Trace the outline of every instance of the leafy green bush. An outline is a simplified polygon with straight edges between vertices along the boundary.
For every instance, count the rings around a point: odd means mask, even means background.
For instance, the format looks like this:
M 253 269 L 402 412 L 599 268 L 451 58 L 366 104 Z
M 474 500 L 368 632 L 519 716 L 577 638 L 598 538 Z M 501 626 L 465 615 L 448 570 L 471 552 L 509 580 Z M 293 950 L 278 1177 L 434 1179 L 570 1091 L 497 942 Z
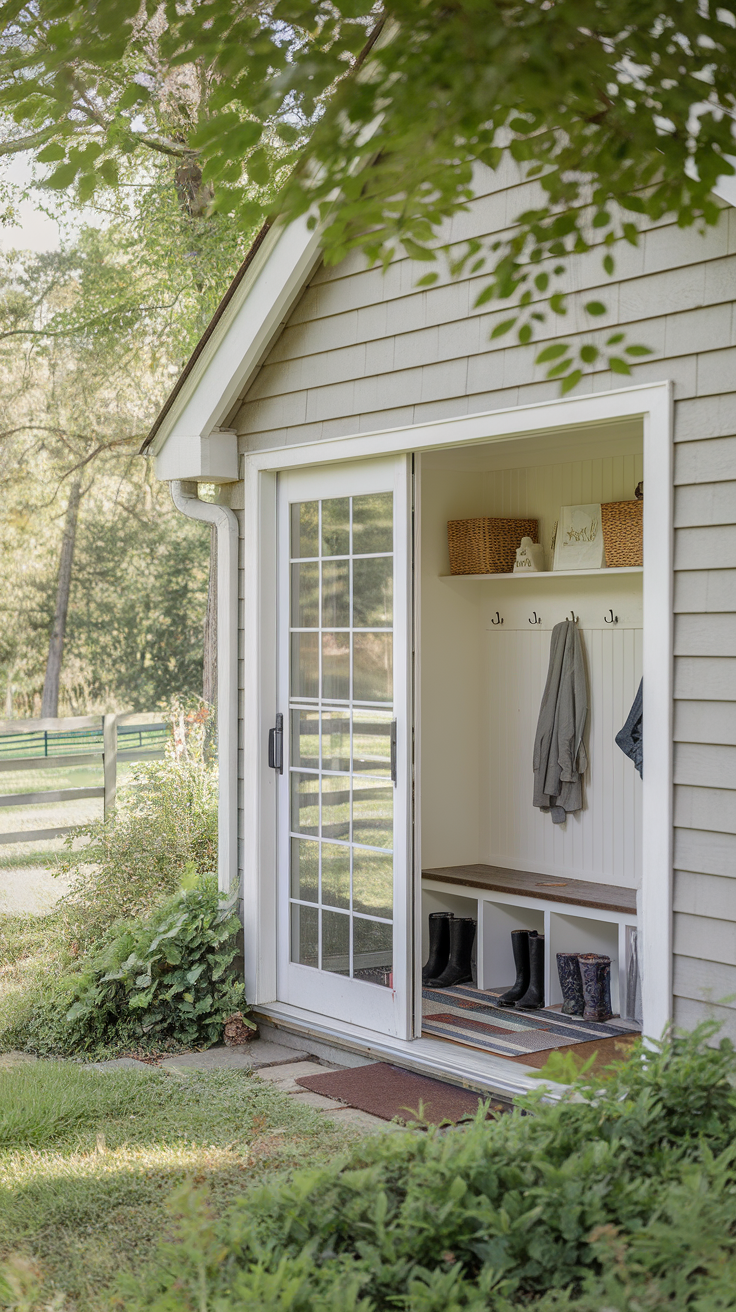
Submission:
M 79 970 L 62 977 L 48 996 L 39 1002 L 26 1026 L 26 1046 L 39 1053 L 103 1053 L 155 1040 L 159 1046 L 169 1040 L 182 1047 L 205 1046 L 221 1039 L 224 1019 L 243 1006 L 244 985 L 231 973 L 240 923 L 230 904 L 223 904 L 214 877 L 206 877 L 170 898 L 146 920 L 131 921 L 112 930 L 96 951 L 88 953 Z
M 198 873 L 214 872 L 217 861 L 217 767 L 205 757 L 205 732 L 210 711 L 203 703 L 187 711 L 175 703 L 171 715 L 172 734 L 164 760 L 138 764 L 118 794 L 117 808 L 110 818 L 76 829 L 66 840 L 67 851 L 55 868 L 73 881 L 69 891 L 59 902 L 56 913 L 68 942 L 80 953 L 100 939 L 118 921 L 148 915 L 156 905 L 179 888 L 183 871 L 192 865 Z M 88 840 L 82 848 L 77 845 L 80 838 Z
M 120 1305 L 131 1311 L 187 1312 L 200 1306 L 230 1312 L 243 1308 L 322 1312 L 407 1308 L 422 1312 L 534 1309 L 599 1312 L 603 1309 L 690 1308 L 703 1312 L 734 1307 L 736 1264 L 736 1057 L 729 1041 L 708 1048 L 713 1026 L 637 1052 L 601 1086 L 584 1078 L 561 1103 L 543 1103 L 541 1094 L 524 1100 L 523 1111 L 447 1131 L 382 1135 L 364 1141 L 350 1158 L 250 1193 L 221 1221 L 213 1220 L 201 1195 L 183 1199 L 180 1236 L 162 1247 L 155 1272 L 122 1289 Z

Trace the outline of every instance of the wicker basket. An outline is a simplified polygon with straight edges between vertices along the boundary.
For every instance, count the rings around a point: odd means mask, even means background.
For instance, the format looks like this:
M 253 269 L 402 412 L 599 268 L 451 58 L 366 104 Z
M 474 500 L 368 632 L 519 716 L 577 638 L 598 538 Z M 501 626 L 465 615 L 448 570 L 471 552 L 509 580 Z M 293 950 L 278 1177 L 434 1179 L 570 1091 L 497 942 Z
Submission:
M 643 565 L 643 500 L 630 500 L 601 504 L 601 519 L 604 539 L 606 563 L 609 568 Z
M 517 549 L 526 535 L 536 542 L 538 535 L 538 521 L 534 519 L 511 519 L 480 517 L 448 522 L 448 539 L 451 571 L 452 575 L 507 573 L 513 572 Z

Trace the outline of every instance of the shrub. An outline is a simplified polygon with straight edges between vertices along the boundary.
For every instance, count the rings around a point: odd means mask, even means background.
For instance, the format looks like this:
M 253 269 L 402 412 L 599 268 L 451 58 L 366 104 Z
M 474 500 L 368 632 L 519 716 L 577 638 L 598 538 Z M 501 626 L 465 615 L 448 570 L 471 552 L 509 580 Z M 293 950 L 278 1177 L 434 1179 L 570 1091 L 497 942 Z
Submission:
M 61 977 L 50 994 L 37 1005 L 26 1027 L 26 1046 L 37 1052 L 102 1054 L 123 1047 L 136 1048 L 153 1040 L 160 1046 L 169 1042 L 181 1047 L 206 1046 L 221 1039 L 224 1021 L 234 1010 L 242 1009 L 244 985 L 231 974 L 240 922 L 231 906 L 221 900 L 214 877 L 203 877 L 193 886 L 170 898 L 147 919 L 129 922 L 113 929 L 97 949 L 86 956 L 79 971 Z
M 601 1087 L 583 1079 L 563 1101 L 545 1105 L 541 1095 L 526 1099 L 523 1111 L 447 1131 L 382 1135 L 363 1142 L 350 1158 L 249 1193 L 221 1222 L 209 1216 L 204 1198 L 190 1194 L 180 1203 L 181 1227 L 178 1239 L 162 1246 L 156 1270 L 122 1290 L 119 1305 L 130 1312 L 152 1309 L 182 1312 L 205 1306 L 227 1312 L 248 1308 L 318 1312 L 407 1308 L 419 1312 L 448 1312 L 536 1308 L 539 1312 L 668 1307 L 714 1311 L 732 1307 L 736 1268 L 735 1209 L 736 1056 L 728 1040 L 715 1049 L 705 1046 L 714 1029 L 704 1027 L 694 1035 L 676 1037 L 652 1050 L 640 1049 Z
M 205 730 L 210 711 L 203 705 L 187 713 L 176 704 L 171 714 L 172 732 L 164 760 L 138 764 L 119 791 L 117 808 L 110 818 L 76 829 L 66 840 L 67 853 L 56 863 L 57 872 L 72 878 L 70 890 L 59 902 L 56 914 L 67 939 L 79 951 L 84 951 L 118 921 L 147 915 L 164 898 L 178 890 L 183 870 L 192 865 L 199 874 L 214 872 L 217 862 L 217 767 L 205 758 Z M 83 848 L 74 850 L 75 840 L 87 839 Z

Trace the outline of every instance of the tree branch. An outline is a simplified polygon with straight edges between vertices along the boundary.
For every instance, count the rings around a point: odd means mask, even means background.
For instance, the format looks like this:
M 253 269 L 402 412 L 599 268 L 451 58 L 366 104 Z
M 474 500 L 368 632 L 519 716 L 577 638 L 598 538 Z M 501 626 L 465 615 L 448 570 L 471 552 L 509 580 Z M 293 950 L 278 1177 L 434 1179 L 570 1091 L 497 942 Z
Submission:
M 51 125 L 32 134 L 0 143 L 0 156 L 15 154 L 31 150 L 43 144 L 55 135 L 58 131 L 58 126 Z

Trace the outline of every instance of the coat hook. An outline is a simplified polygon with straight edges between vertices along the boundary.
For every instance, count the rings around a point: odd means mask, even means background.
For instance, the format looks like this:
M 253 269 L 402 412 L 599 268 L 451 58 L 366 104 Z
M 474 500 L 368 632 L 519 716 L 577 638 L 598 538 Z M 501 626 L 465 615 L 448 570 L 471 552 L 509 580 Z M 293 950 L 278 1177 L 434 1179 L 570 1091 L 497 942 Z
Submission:
M 503 624 L 503 618 L 501 618 L 497 610 L 495 619 L 491 618 L 491 623 L 495 625 Z
M 574 611 L 570 611 L 570 618 L 573 623 L 577 623 L 579 617 L 577 617 L 574 613 Z
M 618 616 L 613 614 L 612 608 L 609 608 L 609 616 L 604 616 L 605 622 L 609 624 L 614 624 L 618 623 Z
M 541 617 L 538 617 L 535 609 L 533 612 L 533 618 L 529 618 L 528 622 L 532 625 L 537 625 L 541 624 Z

